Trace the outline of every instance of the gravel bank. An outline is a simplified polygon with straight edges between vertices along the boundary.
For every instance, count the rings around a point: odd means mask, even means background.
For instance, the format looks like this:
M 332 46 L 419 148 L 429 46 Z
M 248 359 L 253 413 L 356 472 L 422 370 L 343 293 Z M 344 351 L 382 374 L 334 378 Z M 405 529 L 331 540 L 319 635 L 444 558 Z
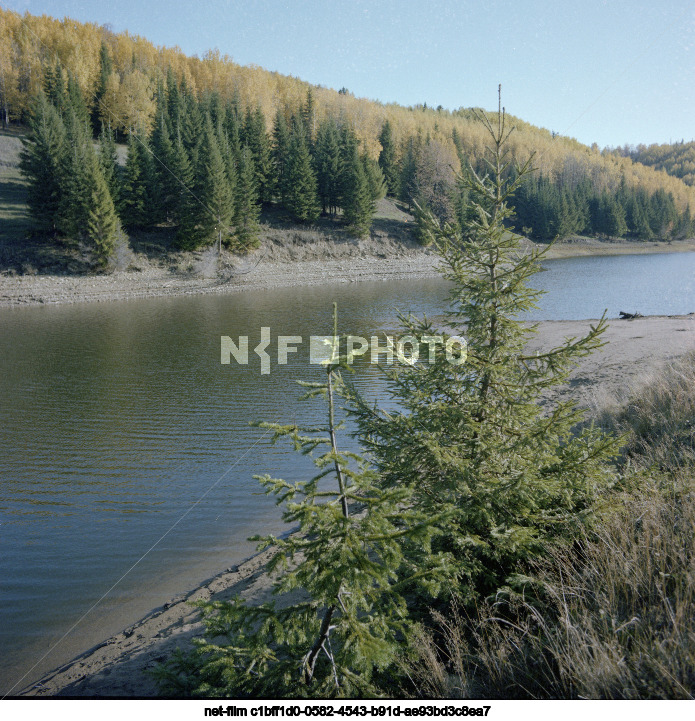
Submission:
M 336 240 L 318 233 L 300 231 L 279 233 L 265 239 L 261 247 L 246 257 L 240 258 L 225 252 L 219 260 L 213 251 L 183 254 L 151 260 L 146 255 L 132 255 L 127 269 L 103 275 L 22 275 L 0 274 L 0 307 L 66 303 L 76 303 L 209 293 L 232 293 L 241 291 L 285 287 L 436 276 L 437 257 L 434 252 L 406 239 L 378 233 L 366 240 L 346 239 Z M 670 243 L 605 242 L 593 239 L 578 239 L 554 245 L 546 257 L 550 259 L 577 256 L 694 251 L 695 242 L 685 241 Z

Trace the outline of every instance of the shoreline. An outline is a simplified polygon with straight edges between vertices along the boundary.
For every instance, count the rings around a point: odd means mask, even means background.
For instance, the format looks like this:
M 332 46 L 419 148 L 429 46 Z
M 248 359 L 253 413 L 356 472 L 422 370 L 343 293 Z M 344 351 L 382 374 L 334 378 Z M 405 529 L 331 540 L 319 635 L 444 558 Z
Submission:
M 380 237 L 361 241 L 333 242 L 322 240 L 305 243 L 265 241 L 261 248 L 244 258 L 223 253 L 220 272 L 216 272 L 217 258 L 205 253 L 183 260 L 153 261 L 142 255 L 134 256 L 128 269 L 101 275 L 16 275 L 0 274 L 0 308 L 51 305 L 207 294 L 227 294 L 244 291 L 327 284 L 437 277 L 438 255 L 431 249 L 389 238 Z M 558 243 L 543 257 L 548 260 L 576 257 L 684 252 L 695 252 L 695 240 L 667 242 L 608 242 L 588 238 Z
M 189 605 L 190 600 L 224 600 L 238 594 L 252 602 L 259 603 L 271 598 L 272 580 L 265 574 L 264 567 L 271 551 L 267 550 L 223 571 L 200 585 L 164 603 L 122 631 L 23 687 L 13 690 L 19 696 L 44 697 L 63 696 L 113 698 L 156 698 L 157 686 L 148 671 L 178 648 L 190 648 L 193 637 L 203 631 L 197 609 Z M 554 399 L 574 398 L 583 408 L 594 409 L 624 402 L 629 391 L 660 371 L 660 367 L 688 352 L 695 352 L 695 313 L 681 316 L 645 316 L 630 320 L 612 320 L 606 333 L 608 344 L 583 360 L 572 373 L 567 384 L 559 388 Z M 585 334 L 593 320 L 578 321 L 544 321 L 538 324 L 538 333 L 529 341 L 528 350 L 558 346 L 565 338 Z

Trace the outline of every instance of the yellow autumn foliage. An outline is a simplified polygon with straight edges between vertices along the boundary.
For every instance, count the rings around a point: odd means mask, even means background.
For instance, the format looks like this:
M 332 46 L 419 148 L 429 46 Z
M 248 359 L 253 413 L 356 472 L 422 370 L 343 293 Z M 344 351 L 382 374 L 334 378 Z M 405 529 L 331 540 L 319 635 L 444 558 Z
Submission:
M 197 95 L 216 90 L 223 100 L 238 97 L 243 106 L 260 107 L 270 128 L 277 108 L 286 108 L 295 113 L 306 100 L 307 90 L 312 89 L 317 123 L 328 115 L 342 118 L 351 125 L 369 155 L 376 159 L 380 150 L 378 137 L 384 122 L 389 119 L 397 145 L 415 134 L 434 139 L 443 147 L 454 151 L 452 135 L 455 129 L 467 157 L 475 160 L 481 157 L 486 143 L 484 132 L 470 110 L 442 111 L 420 107 L 409 108 L 356 97 L 255 66 L 241 66 L 217 50 L 211 50 L 201 58 L 187 56 L 178 48 L 157 47 L 147 40 L 127 32 L 115 34 L 105 27 L 92 23 L 79 23 L 67 18 L 60 20 L 46 16 L 21 15 L 0 7 L 0 112 L 5 111 L 10 122 L 20 121 L 26 115 L 32 96 L 41 86 L 45 66 L 59 61 L 74 74 L 89 105 L 93 104 L 100 71 L 99 53 L 102 42 L 108 47 L 113 63 L 113 72 L 101 110 L 102 117 L 125 132 L 139 125 L 150 127 L 154 112 L 154 90 L 170 68 L 179 82 L 184 79 L 190 91 Z M 511 151 L 522 160 L 535 151 L 535 166 L 546 175 L 570 182 L 579 173 L 586 173 L 599 188 L 616 188 L 623 177 L 630 186 L 641 187 L 651 193 L 660 188 L 673 194 L 678 209 L 695 208 L 695 190 L 677 178 L 610 153 L 601 153 L 597 147 L 590 148 L 569 137 L 555 136 L 548 131 L 514 118 L 517 130 L 510 140 Z

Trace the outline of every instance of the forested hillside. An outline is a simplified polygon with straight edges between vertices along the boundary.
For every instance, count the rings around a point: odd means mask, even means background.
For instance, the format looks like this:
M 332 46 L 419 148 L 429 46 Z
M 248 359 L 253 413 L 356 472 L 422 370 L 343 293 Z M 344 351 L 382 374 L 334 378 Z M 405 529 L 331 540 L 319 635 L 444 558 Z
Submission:
M 682 141 L 674 144 L 653 144 L 648 146 L 642 145 L 635 147 L 629 146 L 617 149 L 615 153 L 622 156 L 630 158 L 634 161 L 653 168 L 664 171 L 669 175 L 679 178 L 689 186 L 695 186 L 695 141 L 686 142 Z
M 194 249 L 215 243 L 241 249 L 256 243 L 261 208 L 279 208 L 296 223 L 312 223 L 322 214 L 359 235 L 368 234 L 376 200 L 387 192 L 409 206 L 431 211 L 439 221 L 460 226 L 466 202 L 465 191 L 455 179 L 462 169 L 484 170 L 484 136 L 473 110 L 401 106 L 356 98 L 346 89 L 335 91 L 255 67 L 241 67 L 215 50 L 201 58 L 185 56 L 179 49 L 156 47 L 144 39 L 96 25 L 0 11 L 0 108 L 3 126 L 21 125 L 30 131 L 20 166 L 29 186 L 28 201 L 36 232 L 60 242 L 80 241 L 92 246 L 97 262 L 103 264 L 121 238 L 148 229 L 167 229 L 180 248 Z M 515 119 L 517 130 L 510 142 L 511 155 L 523 161 L 534 152 L 535 176 L 524 184 L 518 196 L 515 223 L 527 236 L 544 241 L 573 234 L 664 239 L 689 236 L 695 191 L 680 180 L 614 154 L 607 154 Z M 117 162 L 116 143 L 128 144 L 125 164 Z

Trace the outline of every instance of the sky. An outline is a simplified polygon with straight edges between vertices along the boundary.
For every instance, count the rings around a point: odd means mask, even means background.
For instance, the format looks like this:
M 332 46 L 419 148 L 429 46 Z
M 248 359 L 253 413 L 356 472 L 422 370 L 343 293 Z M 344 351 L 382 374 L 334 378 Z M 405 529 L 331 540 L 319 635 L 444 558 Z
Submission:
M 356 96 L 408 105 L 497 108 L 497 87 L 501 82 L 503 102 L 508 112 L 534 124 L 598 147 L 674 142 L 695 139 L 695 2 L 691 0 L 586 0 L 580 3 L 546 0 L 299 0 L 195 0 L 160 2 L 137 0 L 0 0 L 5 9 L 106 24 L 116 33 L 126 30 L 163 46 L 177 46 L 189 55 L 201 55 L 215 47 L 241 65 L 251 64 L 335 89 L 345 87 Z

